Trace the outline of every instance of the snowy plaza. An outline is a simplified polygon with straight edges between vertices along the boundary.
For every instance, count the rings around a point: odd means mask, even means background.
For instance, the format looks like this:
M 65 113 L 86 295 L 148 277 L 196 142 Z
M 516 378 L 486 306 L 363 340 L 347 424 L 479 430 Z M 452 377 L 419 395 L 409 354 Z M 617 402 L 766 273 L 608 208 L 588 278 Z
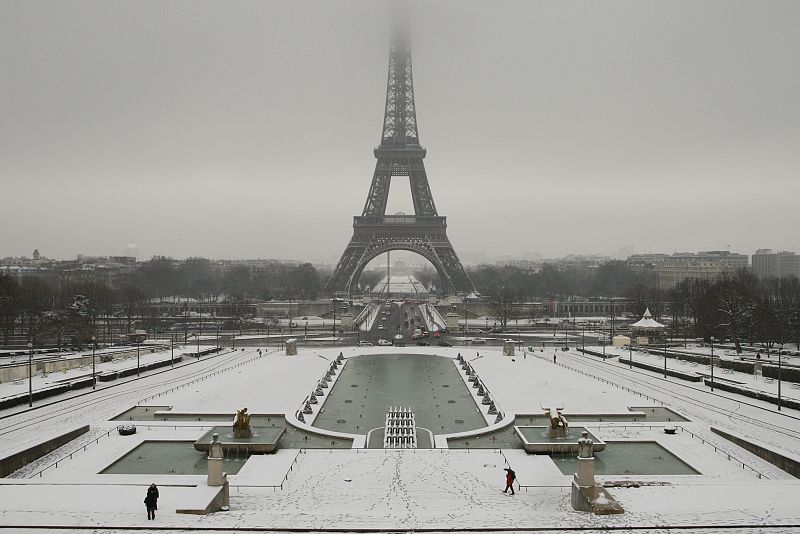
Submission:
M 799 456 L 797 411 L 786 409 L 780 414 L 767 404 L 673 379 L 573 351 L 557 351 L 525 350 L 508 357 L 495 347 L 362 347 L 298 348 L 297 356 L 272 348 L 251 346 L 223 352 L 68 399 L 32 410 L 4 410 L 2 456 L 7 457 L 85 424 L 89 430 L 3 479 L 1 528 L 21 528 L 174 529 L 369 530 L 507 530 L 681 527 L 710 532 L 717 528 L 787 532 L 800 524 L 800 483 L 788 473 L 711 431 L 716 428 L 796 460 Z M 573 510 L 569 503 L 575 454 L 527 454 L 521 436 L 539 435 L 530 429 L 543 424 L 543 408 L 557 404 L 571 423 L 569 442 L 577 441 L 580 426 L 607 446 L 597 456 L 597 480 L 624 509 L 624 514 L 603 516 Z M 224 470 L 229 484 L 230 510 L 216 511 L 211 506 L 221 488 L 207 485 L 206 455 L 191 446 L 215 427 L 224 437 L 236 412 L 244 406 L 251 415 L 254 436 L 281 432 L 276 453 L 253 454 L 244 447 L 225 450 Z M 416 412 L 417 448 L 386 447 L 382 417 L 397 405 Z M 161 493 L 156 521 L 147 521 L 142 500 L 148 484 L 155 482 Z M 461 353 L 493 402 L 485 405 L 456 358 Z M 305 405 L 341 352 L 343 357 L 315 404 Z M 516 471 L 516 496 L 502 494 L 506 466 Z M 120 435 L 118 425 L 135 424 L 136 434 Z M 4 393 L 15 385 L 1 384 Z

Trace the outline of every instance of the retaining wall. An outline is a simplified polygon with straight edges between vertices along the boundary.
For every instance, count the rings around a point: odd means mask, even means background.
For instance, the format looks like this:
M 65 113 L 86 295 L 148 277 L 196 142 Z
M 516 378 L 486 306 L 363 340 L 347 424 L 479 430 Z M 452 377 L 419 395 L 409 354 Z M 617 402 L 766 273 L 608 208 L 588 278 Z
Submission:
M 6 477 L 11 473 L 42 457 L 79 436 L 89 431 L 89 425 L 85 425 L 55 437 L 24 450 L 0 459 L 0 477 Z
M 755 442 L 711 426 L 710 430 L 737 445 L 767 461 L 796 478 L 800 478 L 800 458 L 796 458 L 790 457 L 781 452 L 777 451 L 766 445 Z

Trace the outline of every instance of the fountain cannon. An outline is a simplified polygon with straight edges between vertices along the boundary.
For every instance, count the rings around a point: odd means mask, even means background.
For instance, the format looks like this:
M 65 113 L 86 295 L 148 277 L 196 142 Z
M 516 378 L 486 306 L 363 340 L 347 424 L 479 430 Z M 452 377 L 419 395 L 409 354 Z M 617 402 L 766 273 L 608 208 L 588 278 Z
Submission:
M 315 394 L 311 394 L 309 398 L 309 404 L 317 404 L 318 402 L 317 398 Z

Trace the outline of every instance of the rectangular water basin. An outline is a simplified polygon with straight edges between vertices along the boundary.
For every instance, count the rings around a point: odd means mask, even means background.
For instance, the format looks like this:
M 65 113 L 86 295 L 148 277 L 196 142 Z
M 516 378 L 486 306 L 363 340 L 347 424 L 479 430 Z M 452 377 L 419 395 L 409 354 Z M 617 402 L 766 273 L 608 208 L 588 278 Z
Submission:
M 572 453 L 577 454 L 578 448 L 577 442 L 585 428 L 578 426 L 571 426 L 565 436 L 553 436 L 549 435 L 549 426 L 515 426 L 514 428 L 522 441 L 525 449 L 528 453 L 544 454 L 559 453 Z M 605 450 L 606 443 L 589 432 L 588 437 L 594 441 L 594 452 Z
M 164 474 L 187 475 L 204 475 L 208 473 L 207 462 L 207 455 L 196 450 L 191 441 L 145 441 L 103 470 L 100 474 L 140 474 L 159 475 Z M 237 473 L 246 460 L 246 456 L 239 457 L 225 457 L 223 471 L 232 475 Z
M 595 455 L 595 475 L 624 475 L 639 476 L 656 475 L 697 475 L 701 473 L 655 441 L 611 441 L 606 443 L 605 450 L 600 454 Z M 567 476 L 577 472 L 577 458 L 575 454 L 552 454 L 551 458 L 561 472 Z
M 149 405 L 147 406 L 135 406 L 119 414 L 111 419 L 113 421 L 131 421 L 152 420 L 156 412 L 170 411 L 172 407 L 165 405 Z
M 430 435 L 444 434 L 479 429 L 487 425 L 468 388 L 451 358 L 428 355 L 392 353 L 350 357 L 331 390 L 314 421 L 314 426 L 322 429 L 355 434 L 367 434 L 373 430 L 368 446 L 379 448 L 383 445 L 378 438 L 384 425 L 387 411 L 394 406 L 410 407 L 415 415 L 419 447 L 431 447 Z
M 650 406 L 648 407 L 628 407 L 633 412 L 640 412 L 646 414 L 646 422 L 687 422 L 690 420 L 667 407 Z
M 227 454 L 234 452 L 245 451 L 245 454 L 261 454 L 274 452 L 278 446 L 278 442 L 286 430 L 286 426 L 267 427 L 251 426 L 252 433 L 251 437 L 234 437 L 232 426 L 215 426 L 194 443 L 194 448 L 199 451 L 208 452 L 214 432 L 219 434 L 219 440 L 222 444 L 223 450 Z

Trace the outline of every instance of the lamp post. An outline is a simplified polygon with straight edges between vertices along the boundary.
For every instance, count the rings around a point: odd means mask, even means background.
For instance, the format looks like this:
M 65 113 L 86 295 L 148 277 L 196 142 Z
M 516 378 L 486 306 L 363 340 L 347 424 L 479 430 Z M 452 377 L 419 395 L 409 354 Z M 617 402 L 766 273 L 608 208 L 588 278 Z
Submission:
M 28 342 L 29 356 L 28 368 L 29 382 L 29 407 L 32 407 L 32 364 L 33 344 Z
M 602 332 L 600 332 L 600 337 L 602 346 L 603 356 L 604 361 L 606 361 L 606 357 L 605 340 L 605 334 Z
M 174 367 L 174 341 L 175 333 L 171 332 L 170 338 L 171 336 L 171 367 Z
M 714 345 L 715 337 L 711 335 L 710 339 L 711 343 L 711 390 L 713 393 L 714 389 Z
M 632 345 L 633 339 L 632 335 L 629 339 L 629 369 L 632 369 Z
M 96 375 L 95 352 L 95 340 L 97 339 L 93 335 L 91 339 L 92 343 L 92 379 L 93 377 L 92 389 L 95 390 L 96 388 Z
M 337 343 L 336 342 L 336 313 L 337 301 L 340 301 L 341 299 L 335 297 L 330 299 L 332 303 L 333 310 L 332 339 L 333 344 Z M 307 329 L 306 334 L 307 336 Z M 306 324 L 307 326 L 307 321 Z
M 183 308 L 184 314 L 184 344 L 185 346 L 188 342 L 188 330 L 187 323 L 188 309 L 188 305 L 185 301 L 184 304 Z
M 203 321 L 202 309 L 203 308 L 199 307 L 199 330 L 197 338 L 197 357 L 199 360 L 200 356 L 200 338 L 202 334 L 202 319 Z
M 138 335 L 138 332 L 137 334 L 137 377 L 141 376 L 140 375 L 140 352 L 141 336 Z
M 665 327 L 664 338 L 664 379 L 668 378 L 667 377 L 667 344 L 668 338 L 667 334 L 668 332 Z M 669 311 L 669 307 L 665 307 L 665 315 L 668 315 Z M 674 321 L 671 321 L 671 327 L 673 323 L 674 325 Z
M 289 336 L 291 336 L 292 322 L 292 298 L 289 298 L 289 324 L 288 326 Z
M 581 338 L 582 342 L 582 350 L 585 350 L 585 326 L 586 328 L 585 320 L 582 325 L 582 334 Z
M 466 295 L 463 299 L 464 311 L 464 322 L 465 320 L 462 342 L 463 346 L 466 346 L 467 340 L 467 327 L 468 323 L 467 308 L 467 304 Z
M 783 344 L 779 344 L 778 347 L 778 396 L 777 407 L 778 411 L 781 411 L 781 360 L 782 354 Z

